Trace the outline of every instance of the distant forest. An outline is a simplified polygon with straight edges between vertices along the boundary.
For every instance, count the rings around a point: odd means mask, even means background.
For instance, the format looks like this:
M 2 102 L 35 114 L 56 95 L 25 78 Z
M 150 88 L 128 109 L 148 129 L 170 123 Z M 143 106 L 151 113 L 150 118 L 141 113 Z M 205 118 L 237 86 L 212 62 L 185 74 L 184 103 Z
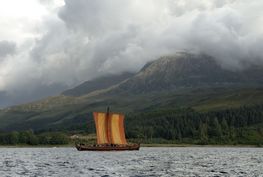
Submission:
M 232 145 L 241 144 L 263 146 L 263 105 L 251 105 L 237 108 L 206 112 L 198 112 L 191 108 L 172 109 L 146 110 L 136 113 L 130 113 L 126 115 L 125 123 L 126 131 L 126 136 L 131 142 L 150 143 L 165 143 L 188 144 L 198 144 L 202 145 L 211 144 L 234 144 Z M 69 137 L 74 134 L 81 134 L 86 135 L 91 133 L 95 134 L 95 128 L 94 121 L 88 121 L 90 122 L 84 122 L 80 125 L 74 126 L 70 129 L 51 130 L 39 132 L 35 132 L 31 130 L 19 132 L 6 132 L 0 133 L 0 145 L 15 145 L 19 144 L 38 145 L 48 145 L 67 144 L 72 143 Z M 89 115 L 90 120 L 92 120 L 91 115 Z M 95 142 L 94 139 L 90 144 Z
M 70 141 L 69 137 L 65 134 L 60 132 L 52 132 L 40 133 L 36 134 L 31 130 L 27 130 L 29 131 L 24 131 L 18 132 L 14 131 L 9 133 L 0 133 L 0 145 L 57 145 L 68 144 Z
M 127 131 L 127 137 L 131 139 L 138 139 L 142 142 L 147 143 L 176 143 L 199 144 L 240 144 L 263 145 L 263 105 L 255 105 L 253 106 L 244 106 L 239 108 L 208 112 L 201 113 L 197 112 L 190 108 L 174 110 L 161 110 L 127 115 L 126 125 Z

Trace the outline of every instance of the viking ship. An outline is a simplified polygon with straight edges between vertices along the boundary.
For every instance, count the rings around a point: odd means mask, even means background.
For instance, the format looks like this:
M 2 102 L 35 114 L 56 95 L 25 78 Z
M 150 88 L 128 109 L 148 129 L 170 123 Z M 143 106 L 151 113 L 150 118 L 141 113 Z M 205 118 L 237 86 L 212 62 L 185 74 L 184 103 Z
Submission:
M 110 113 L 108 108 L 106 113 L 104 112 L 94 112 L 93 115 L 96 127 L 97 143 L 98 144 L 89 145 L 80 143 L 76 145 L 77 150 L 82 151 L 115 151 L 134 150 L 139 150 L 140 146 L 140 144 L 136 144 L 128 143 L 125 137 L 124 124 L 124 116 L 123 114 L 115 113 Z

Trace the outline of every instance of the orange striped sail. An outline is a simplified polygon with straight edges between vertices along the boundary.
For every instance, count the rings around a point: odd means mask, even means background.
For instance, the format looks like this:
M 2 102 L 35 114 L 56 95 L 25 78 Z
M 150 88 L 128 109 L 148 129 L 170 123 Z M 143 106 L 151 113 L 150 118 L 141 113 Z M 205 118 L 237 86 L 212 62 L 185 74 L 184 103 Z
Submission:
M 111 113 L 109 117 L 110 131 L 110 140 L 112 144 L 127 144 L 126 137 L 125 139 L 124 124 L 124 115 L 115 113 Z
M 127 144 L 126 137 L 125 139 L 124 124 L 124 115 L 115 113 L 108 113 L 110 114 L 105 113 L 93 112 L 96 126 L 97 142 L 97 144 Z
M 107 115 L 106 113 L 94 112 L 93 114 L 96 126 L 97 142 L 97 144 L 109 144 L 110 142 L 109 138 L 108 137 L 107 126 L 108 124 L 107 119 Z

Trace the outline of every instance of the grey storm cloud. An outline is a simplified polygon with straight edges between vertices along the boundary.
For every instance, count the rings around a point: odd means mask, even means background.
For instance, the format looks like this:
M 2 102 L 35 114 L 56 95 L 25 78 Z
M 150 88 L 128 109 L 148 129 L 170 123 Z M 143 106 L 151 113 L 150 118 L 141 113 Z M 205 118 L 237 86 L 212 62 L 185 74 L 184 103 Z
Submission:
M 56 17 L 49 18 L 44 20 L 45 29 L 43 35 L 35 40 L 33 47 L 24 52 L 17 51 L 10 65 L 19 63 L 19 69 L 14 70 L 10 69 L 4 73 L 7 79 L 2 78 L 6 90 L 10 90 L 14 93 L 16 89 L 27 90 L 30 86 L 32 92 L 37 92 L 38 86 L 52 88 L 49 92 L 51 96 L 56 91 L 75 86 L 82 82 L 102 75 L 119 73 L 127 71 L 136 72 L 147 62 L 164 55 L 172 55 L 179 51 L 186 51 L 194 53 L 205 53 L 216 58 L 220 64 L 231 69 L 240 69 L 249 64 L 262 64 L 263 58 L 262 48 L 263 42 L 263 1 L 257 0 L 205 0 L 199 1 L 191 0 L 97 0 L 65 0 L 64 4 L 56 12 Z M 13 52 L 12 45 L 0 44 L 0 55 L 7 55 Z M 41 3 L 51 8 L 52 1 L 45 0 Z M 1 70 L 0 72 L 0 88 L 1 86 Z M 5 74 L 10 71 L 10 75 Z
M 160 56 L 173 54 L 177 51 L 185 50 L 190 52 L 205 53 L 215 57 L 222 65 L 232 68 L 238 68 L 243 67 L 244 60 L 252 63 L 262 61 L 263 55 L 260 51 L 261 45 L 263 41 L 262 34 L 262 13 L 260 9 L 263 8 L 263 2 L 259 1 L 220 1 L 216 0 L 208 1 L 195 1 L 191 0 L 181 1 L 166 0 L 162 1 L 155 1 L 151 0 L 141 1 L 131 1 L 115 0 L 111 1 L 103 0 L 98 1 L 86 0 L 65 0 L 65 6 L 60 9 L 59 16 L 63 21 L 70 32 L 77 34 L 86 40 L 86 45 L 82 45 L 81 49 L 84 65 L 90 73 L 86 73 L 91 77 L 110 72 L 120 72 L 126 70 L 136 71 L 144 64 L 148 61 L 155 59 Z
M 15 54 L 16 48 L 16 44 L 14 42 L 6 41 L 0 41 L 0 58 L 3 58 L 7 56 L 7 55 L 11 55 Z

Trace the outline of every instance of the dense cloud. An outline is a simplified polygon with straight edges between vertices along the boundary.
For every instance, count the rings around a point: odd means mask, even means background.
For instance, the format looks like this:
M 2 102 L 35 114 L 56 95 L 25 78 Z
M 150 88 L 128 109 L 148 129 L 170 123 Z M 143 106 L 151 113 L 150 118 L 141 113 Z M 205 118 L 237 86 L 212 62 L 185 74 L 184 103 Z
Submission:
M 0 41 L 0 58 L 3 58 L 7 56 L 8 55 L 13 55 L 15 53 L 16 49 L 16 44 L 14 42 L 6 41 Z
M 60 11 L 59 16 L 65 23 L 68 30 L 83 37 L 83 42 L 88 41 L 86 45 L 81 45 L 83 58 L 87 61 L 82 61 L 90 73 L 86 73 L 91 77 L 95 76 L 103 72 L 120 72 L 124 70 L 137 70 L 146 62 L 162 55 L 166 55 L 173 54 L 178 51 L 202 52 L 216 57 L 222 65 L 235 69 L 243 67 L 243 61 L 257 62 L 263 58 L 260 50 L 263 40 L 261 36 L 262 32 L 262 26 L 260 25 L 263 21 L 260 10 L 263 6 L 263 2 L 257 1 L 252 2 L 248 1 L 195 1 L 191 0 L 185 1 L 174 1 L 170 0 L 160 1 L 149 0 L 145 1 L 127 1 L 117 0 L 111 1 L 103 0 L 99 1 L 85 0 L 80 0 L 74 1 L 66 0 L 65 5 Z
M 76 33 L 80 33 L 89 41 L 89 45 L 84 46 L 89 56 L 87 58 L 97 70 L 108 72 L 118 72 L 129 69 L 133 71 L 137 69 L 148 60 L 151 60 L 162 55 L 172 54 L 178 51 L 184 50 L 192 52 L 201 52 L 206 53 L 215 57 L 225 66 L 234 68 L 238 68 L 242 67 L 243 60 L 247 61 L 256 62 L 263 58 L 260 49 L 263 41 L 262 34 L 262 25 L 263 19 L 261 9 L 263 6 L 263 2 L 257 1 L 196 1 L 192 0 L 182 1 L 165 0 L 161 1 L 148 0 L 144 1 L 127 1 L 117 0 L 111 1 L 103 0 L 99 1 L 85 0 L 80 0 L 74 1 L 66 0 L 65 5 L 60 11 L 59 16 L 65 23 L 68 29 Z
M 14 51 L 0 46 L 0 54 L 5 58 L 5 62 L 0 63 L 0 91 L 11 93 L 22 93 L 30 89 L 33 94 L 30 100 L 55 93 L 89 79 L 110 73 L 118 73 L 126 71 L 137 71 L 147 62 L 163 55 L 171 55 L 179 51 L 187 51 L 197 53 L 205 53 L 216 58 L 220 64 L 231 69 L 241 69 L 252 63 L 257 64 L 262 63 L 263 57 L 261 50 L 263 43 L 263 1 L 257 0 L 252 1 L 248 0 L 239 1 L 235 0 L 142 0 L 95 0 L 65 0 L 64 5 L 60 7 L 54 7 L 54 1 L 46 0 L 40 0 L 42 6 L 46 8 L 48 13 L 39 19 L 35 26 L 40 26 L 34 31 L 35 37 L 20 43 Z M 53 87 L 45 94 L 38 92 L 38 88 Z M 62 1 L 57 1 L 60 6 Z M 8 56 L 13 53 L 12 57 Z M 27 101 L 26 97 L 23 101 Z

